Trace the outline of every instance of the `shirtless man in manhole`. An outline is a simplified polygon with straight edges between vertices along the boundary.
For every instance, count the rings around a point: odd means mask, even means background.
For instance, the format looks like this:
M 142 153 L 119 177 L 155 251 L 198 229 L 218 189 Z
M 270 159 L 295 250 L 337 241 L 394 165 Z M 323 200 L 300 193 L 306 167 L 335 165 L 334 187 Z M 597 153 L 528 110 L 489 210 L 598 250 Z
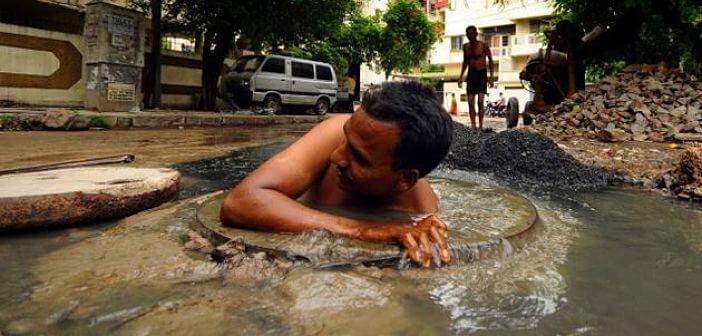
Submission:
M 476 27 L 471 25 L 466 28 L 466 32 L 469 42 L 463 45 L 463 60 L 459 77 L 457 84 L 461 89 L 463 81 L 463 74 L 468 66 L 467 80 L 466 78 L 470 120 L 473 132 L 481 133 L 483 126 L 483 121 L 485 112 L 484 101 L 484 97 L 487 92 L 487 86 L 493 87 L 493 63 L 490 48 L 487 44 L 477 39 L 478 32 Z M 478 127 L 476 127 L 476 121 L 475 96 L 478 95 Z M 490 77 L 487 76 L 487 68 L 490 72 Z
M 432 258 L 432 244 L 437 245 L 441 262 L 447 263 L 452 259 L 446 242 L 447 227 L 437 216 L 430 215 L 416 224 L 396 222 L 373 222 L 334 215 L 311 208 L 297 201 L 302 195 L 310 203 L 326 207 L 397 211 L 416 214 L 435 214 L 439 209 L 439 201 L 431 186 L 424 177 L 437 166 L 447 153 L 452 139 L 452 121 L 431 88 L 416 82 L 386 82 L 365 92 L 360 107 L 350 116 L 338 116 L 322 122 L 288 148 L 267 161 L 249 175 L 230 192 L 222 205 L 220 216 L 225 225 L 248 229 L 276 232 L 298 233 L 313 230 L 321 230 L 362 240 L 398 242 L 406 247 L 410 258 L 421 265 L 429 266 Z

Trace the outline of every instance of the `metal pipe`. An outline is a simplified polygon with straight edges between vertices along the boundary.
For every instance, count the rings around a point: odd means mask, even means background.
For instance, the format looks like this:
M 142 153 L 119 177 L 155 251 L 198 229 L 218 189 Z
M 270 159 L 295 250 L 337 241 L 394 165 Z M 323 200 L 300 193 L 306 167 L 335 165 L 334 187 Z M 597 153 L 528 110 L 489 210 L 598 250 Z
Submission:
M 15 168 L 0 170 L 0 175 L 41 171 L 49 170 L 53 169 L 70 168 L 89 166 L 106 164 L 125 163 L 129 163 L 135 161 L 135 156 L 132 154 L 126 154 L 124 155 L 93 158 L 76 160 L 64 161 L 47 164 Z

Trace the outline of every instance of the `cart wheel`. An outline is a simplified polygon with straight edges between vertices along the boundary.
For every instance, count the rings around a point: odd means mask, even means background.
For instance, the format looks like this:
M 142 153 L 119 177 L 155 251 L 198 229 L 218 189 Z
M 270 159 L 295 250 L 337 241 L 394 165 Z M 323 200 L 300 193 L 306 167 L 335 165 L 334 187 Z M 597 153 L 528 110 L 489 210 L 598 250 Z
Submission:
M 523 119 L 523 125 L 528 126 L 532 124 L 533 122 L 533 115 L 530 110 L 533 102 L 531 101 L 530 101 L 526 103 L 524 112 L 522 117 Z
M 519 104 L 517 98 L 513 97 L 510 97 L 506 109 L 506 113 L 505 113 L 507 128 L 510 129 L 517 126 L 519 117 Z

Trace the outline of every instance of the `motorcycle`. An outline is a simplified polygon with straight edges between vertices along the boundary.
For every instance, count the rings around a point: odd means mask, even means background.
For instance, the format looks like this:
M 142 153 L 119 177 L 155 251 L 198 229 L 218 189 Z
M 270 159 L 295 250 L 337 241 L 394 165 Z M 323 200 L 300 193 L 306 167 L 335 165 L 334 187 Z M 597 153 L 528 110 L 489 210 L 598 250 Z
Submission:
M 499 101 L 489 102 L 486 105 L 486 115 L 492 117 L 503 117 L 507 114 L 505 114 L 506 109 L 505 106 L 501 106 L 499 105 Z

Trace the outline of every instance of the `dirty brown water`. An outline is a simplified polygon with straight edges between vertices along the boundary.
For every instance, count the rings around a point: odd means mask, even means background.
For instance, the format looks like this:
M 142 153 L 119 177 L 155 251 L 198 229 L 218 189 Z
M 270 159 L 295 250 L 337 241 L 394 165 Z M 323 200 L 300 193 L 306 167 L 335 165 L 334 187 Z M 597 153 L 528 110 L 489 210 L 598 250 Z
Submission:
M 98 334 L 148 335 L 229 334 L 392 334 L 559 335 L 699 334 L 702 330 L 697 320 L 702 303 L 702 207 L 674 202 L 643 193 L 619 189 L 607 189 L 595 192 L 560 195 L 549 194 L 525 195 L 536 205 L 540 218 L 535 234 L 519 249 L 502 248 L 499 254 L 468 264 L 428 270 L 401 270 L 359 266 L 320 271 L 303 263 L 277 264 L 260 256 L 251 257 L 237 268 L 208 260 L 206 253 L 183 250 L 183 245 L 199 205 L 207 199 L 186 198 L 121 220 L 62 230 L 0 236 L 0 328 L 6 336 L 14 333 L 91 335 Z M 220 158 L 209 173 L 192 174 L 183 191 L 197 196 L 215 190 L 216 185 L 235 183 L 241 176 L 227 171 L 254 169 L 256 162 L 282 148 L 289 138 L 281 143 L 237 152 L 235 162 Z M 451 182 L 438 186 L 444 209 L 463 209 L 470 216 L 472 208 L 480 209 L 480 199 L 451 197 Z M 441 177 L 489 184 L 494 182 L 468 172 L 450 171 L 437 174 Z M 204 168 L 209 164 L 198 160 L 191 166 Z M 186 165 L 175 165 L 187 174 Z

